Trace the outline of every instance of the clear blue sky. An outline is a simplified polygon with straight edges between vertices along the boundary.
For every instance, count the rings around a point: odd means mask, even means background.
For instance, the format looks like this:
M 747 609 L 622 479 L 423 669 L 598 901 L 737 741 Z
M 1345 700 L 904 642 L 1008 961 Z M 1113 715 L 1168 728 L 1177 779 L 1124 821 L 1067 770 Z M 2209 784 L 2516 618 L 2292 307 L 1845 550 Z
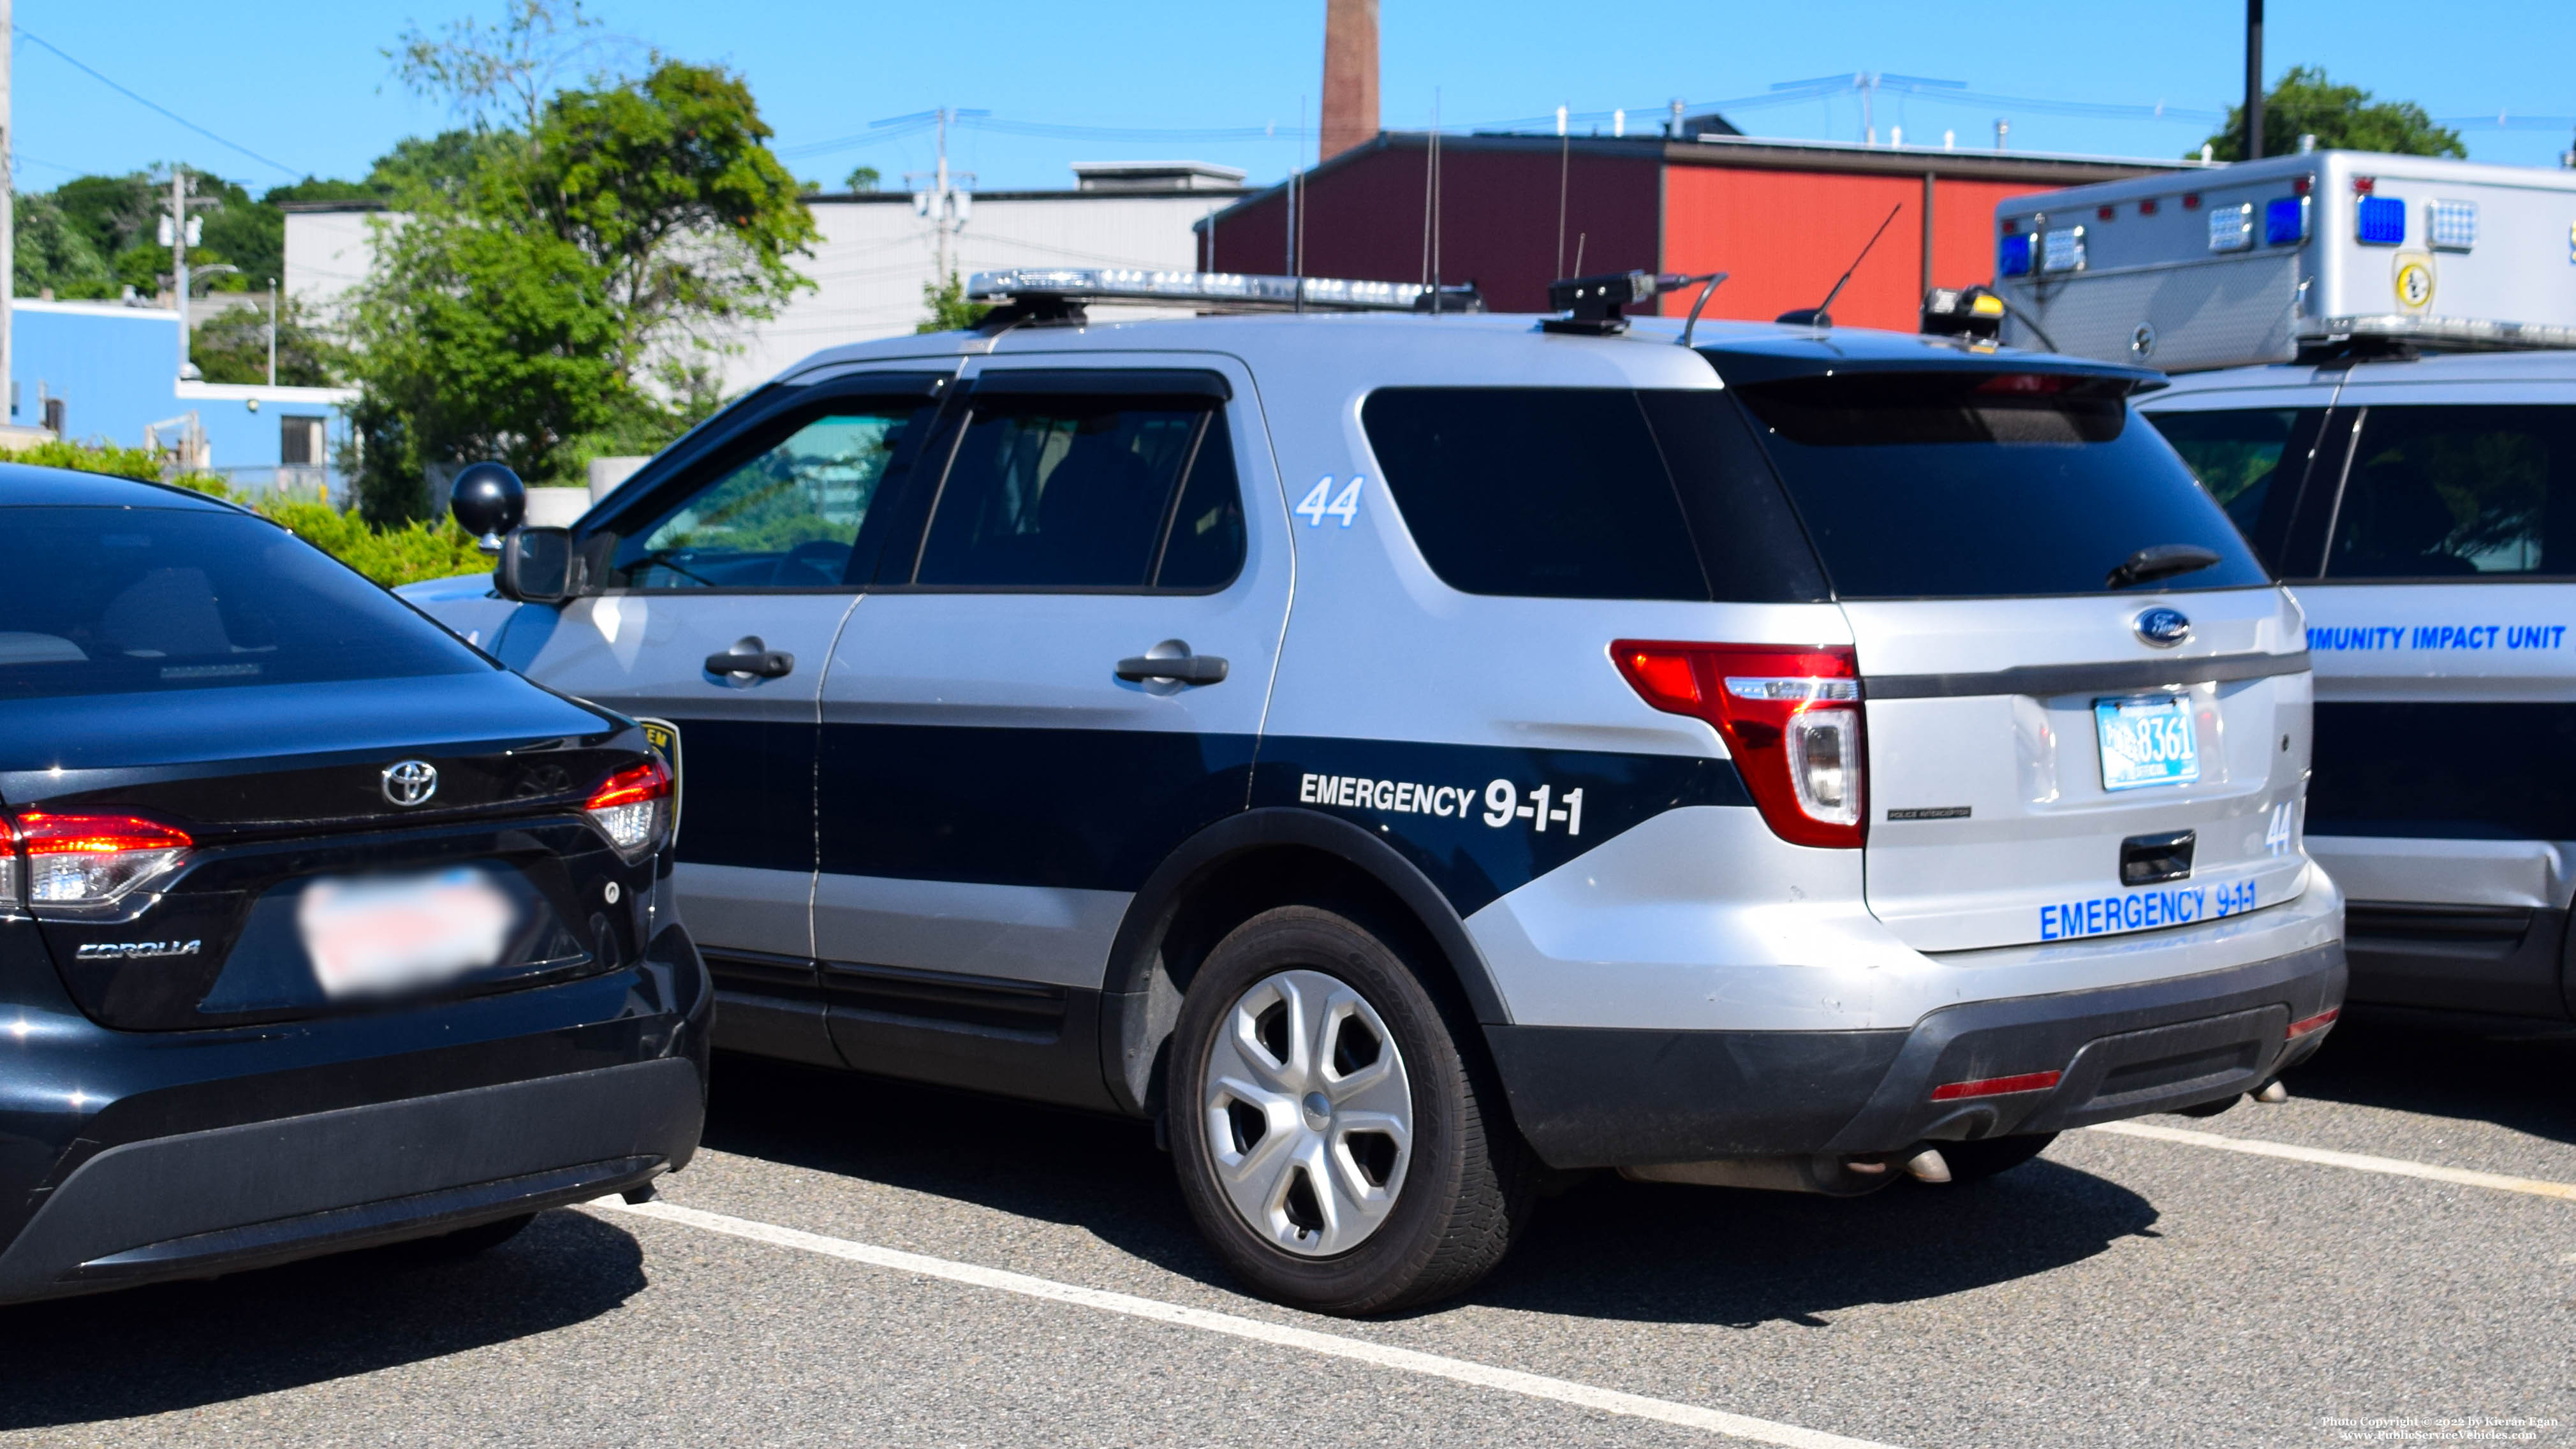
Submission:
M 2066 115 L 1992 97 L 2220 110 L 2241 88 L 2240 2 L 1942 4 L 1935 0 L 1690 5 L 1549 5 L 1530 0 L 1382 0 L 1383 122 L 1393 128 L 1425 125 L 1435 102 L 1450 127 L 1621 107 L 1650 127 L 1673 97 L 1696 103 L 1766 94 L 1773 83 L 1873 70 L 1966 82 L 1979 100 L 1881 93 L 1878 125 L 1902 124 L 1907 140 L 1990 146 L 1995 117 L 2011 119 L 2013 149 L 2177 156 L 2212 129 L 2205 119 Z M 1312 126 L 1320 69 L 1323 0 L 1273 5 L 1224 0 L 801 4 L 602 0 L 592 10 L 615 32 L 679 57 L 724 63 L 745 73 L 799 176 L 835 183 L 857 164 L 877 165 L 891 186 L 932 159 L 926 132 L 866 138 L 870 122 L 942 105 L 989 109 L 992 122 L 960 132 L 951 157 L 986 189 L 1067 185 L 1072 160 L 1192 157 L 1242 166 L 1264 182 L 1291 165 L 1301 98 Z M 17 25 L 194 123 L 298 173 L 353 177 L 399 136 L 440 128 L 443 112 L 401 92 L 380 53 L 406 24 L 497 13 L 497 0 L 421 0 L 416 6 L 289 0 L 233 9 L 16 0 Z M 2266 69 L 2307 62 L 2386 96 L 2418 100 L 2439 117 L 2486 116 L 2462 131 L 2476 159 L 2546 165 L 2571 144 L 2567 125 L 2494 124 L 2495 114 L 2576 117 L 2576 4 L 2406 0 L 2270 0 Z M 121 172 L 177 159 L 263 188 L 290 176 L 227 149 L 113 91 L 22 36 L 16 49 L 15 130 L 19 185 L 40 190 L 81 171 Z M 1850 93 L 1732 112 L 1751 134 L 1858 139 L 1859 101 Z M 1025 134 L 1009 127 L 1136 128 L 1141 134 Z

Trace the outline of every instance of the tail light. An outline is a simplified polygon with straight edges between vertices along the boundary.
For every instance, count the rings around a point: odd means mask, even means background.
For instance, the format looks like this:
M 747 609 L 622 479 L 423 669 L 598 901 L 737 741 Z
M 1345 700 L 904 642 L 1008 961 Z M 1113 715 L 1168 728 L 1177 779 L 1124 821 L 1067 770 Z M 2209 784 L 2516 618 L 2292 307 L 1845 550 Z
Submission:
M 113 903 L 144 883 L 178 868 L 194 841 L 181 829 L 137 816 L 118 814 L 53 814 L 28 811 L 17 818 L 11 855 L 23 859 L 25 904 L 87 906 Z M 0 898 L 15 896 L 18 881 L 0 874 Z
M 1865 839 L 1865 755 L 1856 654 L 1849 646 L 1795 647 L 1620 641 L 1612 645 L 1613 658 L 1634 689 L 1654 708 L 1705 720 L 1718 730 L 1767 824 L 1785 841 L 1817 847 L 1858 848 Z
M 673 777 L 661 760 L 657 757 L 613 773 L 586 802 L 585 810 L 620 855 L 629 862 L 640 860 L 660 847 L 670 818 Z
M 2285 1040 L 2296 1040 L 2331 1026 L 2339 1017 L 2341 1008 L 2331 1008 L 2321 1013 L 2292 1023 L 2286 1029 Z

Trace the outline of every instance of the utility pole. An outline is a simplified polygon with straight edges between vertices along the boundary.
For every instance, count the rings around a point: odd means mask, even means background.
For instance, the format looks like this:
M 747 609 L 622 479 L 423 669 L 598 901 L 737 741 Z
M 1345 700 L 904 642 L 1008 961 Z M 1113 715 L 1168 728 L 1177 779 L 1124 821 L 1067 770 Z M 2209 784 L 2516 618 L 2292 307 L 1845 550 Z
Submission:
M 2246 23 L 2244 114 L 2244 160 L 2260 160 L 2264 153 L 2264 114 L 2265 96 L 2263 84 L 2262 37 L 2264 18 L 2263 0 L 2246 0 Z
M 960 173 L 953 178 L 949 169 L 946 136 L 951 124 L 963 117 L 989 115 L 989 111 L 978 109 L 963 110 L 943 106 L 930 113 L 934 120 L 937 149 L 936 170 L 928 175 L 934 189 L 914 193 L 916 214 L 934 221 L 936 285 L 944 288 L 954 267 L 950 245 L 951 234 L 964 223 L 971 211 L 972 173 Z M 970 191 L 962 193 L 952 186 L 953 179 L 966 182 Z M 907 185 L 922 173 L 907 173 Z
M 0 389 L 6 389 L 6 421 L 14 423 L 17 411 L 17 392 L 14 368 L 13 330 L 14 292 L 14 193 L 11 94 L 13 38 L 13 0 L 0 0 Z
M 178 376 L 183 379 L 191 362 L 191 330 L 188 306 L 189 280 L 186 258 L 188 235 L 188 174 L 185 166 L 174 166 L 171 178 L 172 193 L 169 220 L 169 241 L 172 248 L 174 285 L 178 312 Z
M 279 325 L 280 321 L 278 279 L 271 278 L 271 304 L 268 331 L 267 383 L 273 389 L 278 381 L 277 357 Z

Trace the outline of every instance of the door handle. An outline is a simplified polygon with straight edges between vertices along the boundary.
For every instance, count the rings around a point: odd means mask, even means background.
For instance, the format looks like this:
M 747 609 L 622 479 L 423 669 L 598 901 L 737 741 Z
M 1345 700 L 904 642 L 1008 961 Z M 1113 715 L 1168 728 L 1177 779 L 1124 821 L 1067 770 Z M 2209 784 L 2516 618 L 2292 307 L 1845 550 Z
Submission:
M 726 651 L 707 655 L 703 663 L 706 672 L 717 675 L 746 675 L 765 679 L 783 677 L 792 671 L 795 660 L 791 653 L 768 650 L 758 636 L 745 636 Z
M 1211 685 L 1226 680 L 1229 670 L 1228 661 L 1222 657 L 1192 654 L 1182 641 L 1167 641 L 1155 648 L 1173 650 L 1167 654 L 1150 654 L 1120 660 L 1115 671 L 1118 679 L 1129 681 L 1167 680 L 1189 685 Z

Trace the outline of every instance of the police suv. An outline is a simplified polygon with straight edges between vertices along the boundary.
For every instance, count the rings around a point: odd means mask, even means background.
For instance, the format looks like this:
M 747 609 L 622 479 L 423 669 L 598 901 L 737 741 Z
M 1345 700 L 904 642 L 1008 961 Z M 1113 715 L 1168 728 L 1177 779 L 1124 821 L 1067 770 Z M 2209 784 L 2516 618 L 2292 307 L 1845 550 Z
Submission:
M 1639 274 L 1561 286 L 1571 317 L 1469 316 L 1423 288 L 1219 276 L 1058 272 L 977 278 L 1005 306 L 977 330 L 823 351 L 673 445 L 572 529 L 511 532 L 494 578 L 421 587 L 411 597 L 540 682 L 650 721 L 676 768 L 682 908 L 720 986 L 719 1043 L 739 1050 L 1155 1119 L 1196 1222 L 1257 1290 L 1322 1312 L 1374 1312 L 1459 1291 L 1494 1264 L 1526 1221 L 1545 1168 L 1834 1193 L 2004 1171 L 2067 1128 L 2155 1111 L 2223 1109 L 2317 1048 L 2342 1000 L 2341 897 L 2300 844 L 2311 705 L 2304 619 L 2129 398 L 2155 374 L 1961 340 L 1801 326 L 1628 324 L 1619 311 L 1672 281 Z M 1085 303 L 1118 298 L 1226 309 L 1277 298 L 1307 312 L 1090 324 Z

